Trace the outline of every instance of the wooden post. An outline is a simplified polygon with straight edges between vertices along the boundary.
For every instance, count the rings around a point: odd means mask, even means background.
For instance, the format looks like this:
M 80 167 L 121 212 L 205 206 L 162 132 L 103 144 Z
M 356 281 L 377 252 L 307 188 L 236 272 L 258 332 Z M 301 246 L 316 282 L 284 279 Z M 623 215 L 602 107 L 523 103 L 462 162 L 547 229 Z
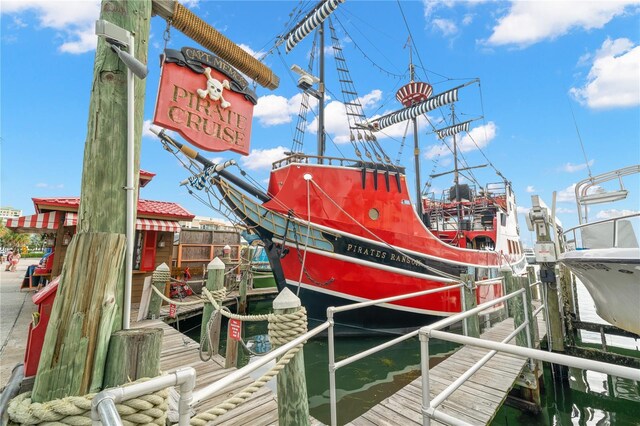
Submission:
M 242 276 L 241 281 L 239 287 L 239 298 L 238 313 L 241 314 L 245 314 L 247 310 L 247 289 L 250 273 L 251 273 L 249 263 L 250 259 L 249 254 L 249 250 L 247 249 L 242 253 L 241 260 L 241 265 L 240 267 Z
M 230 338 L 229 325 L 227 326 L 227 335 L 225 359 L 225 368 L 237 367 L 238 349 L 238 341 Z M 228 244 L 223 247 L 223 261 L 226 265 L 225 272 L 230 271 L 228 266 L 233 264 L 231 257 L 231 248 Z M 235 274 L 229 273 L 226 277 L 224 281 L 228 290 L 234 286 Z
M 207 266 L 207 272 L 206 289 L 212 292 L 222 289 L 224 285 L 224 278 L 225 264 L 216 256 Z M 213 306 L 209 303 L 205 303 L 203 309 L 200 343 L 203 351 L 209 350 L 209 339 L 206 335 L 209 321 L 214 310 Z M 212 353 L 217 354 L 219 349 L 221 315 L 216 315 L 210 331 Z M 221 304 L 223 300 L 216 300 L 217 303 Z
M 171 280 L 170 273 L 170 268 L 164 262 L 154 270 L 152 277 L 152 284 L 160 293 L 164 294 L 167 282 Z M 163 302 L 163 299 L 155 292 L 153 292 L 149 304 L 148 314 L 147 318 L 152 319 L 158 318 L 160 314 L 160 310 Z
M 31 398 L 35 402 L 42 402 L 69 396 L 84 395 L 101 389 L 109 340 L 116 315 L 116 287 L 125 252 L 125 235 L 105 233 L 82 233 L 74 236 L 69 246 L 61 275 L 61 279 L 44 340 L 43 347 Z M 98 253 L 110 253 L 108 257 L 101 257 Z M 81 263 L 77 258 L 84 258 Z
M 559 352 L 564 352 L 564 334 L 559 300 L 557 276 L 555 269 L 542 266 L 541 271 L 545 271 L 544 273 L 551 278 L 552 282 L 546 282 L 542 284 L 545 285 L 546 299 L 544 302 L 547 306 L 548 317 L 547 320 L 549 323 L 548 328 L 551 332 L 551 336 L 547 336 L 548 342 L 550 342 L 552 350 Z
M 529 276 L 523 277 L 521 279 L 524 289 L 525 288 L 526 302 L 525 308 L 529 319 L 529 330 L 532 342 L 532 348 L 535 348 L 539 342 L 539 333 L 538 328 L 537 319 L 533 317 L 533 311 L 532 290 L 530 286 L 530 281 Z M 542 313 L 537 314 L 541 315 Z
M 110 341 L 103 386 L 105 388 L 118 386 L 142 378 L 159 376 L 160 372 L 160 355 L 163 332 L 162 328 L 139 328 L 137 329 L 121 330 L 113 334 Z
M 227 328 L 227 339 L 226 343 L 225 364 L 225 368 L 232 368 L 237 366 L 238 357 L 239 341 L 231 338 L 231 321 L 229 321 Z
M 514 329 L 524 323 L 524 307 L 522 295 L 518 295 L 508 300 L 507 302 L 510 315 L 514 318 Z M 510 268 L 502 268 L 501 272 L 504 277 L 507 294 L 510 294 L 521 289 L 522 287 L 522 282 L 518 277 L 514 277 Z M 527 346 L 526 330 L 523 329 L 516 337 L 516 344 L 519 346 Z
M 32 395 L 32 402 L 40 402 L 72 395 L 82 395 L 101 389 L 110 333 L 122 327 L 125 273 L 123 266 L 124 259 L 126 222 L 126 185 L 127 119 L 127 68 L 103 37 L 99 38 L 96 50 L 85 146 L 77 230 L 74 247 L 68 248 L 63 267 L 61 280 L 48 329 Z M 151 1 L 106 0 L 102 2 L 100 17 L 135 34 L 134 55 L 140 62 L 147 63 L 151 9 Z M 137 80 L 135 87 L 135 158 L 134 175 L 138 177 L 145 91 L 145 81 Z M 135 178 L 134 195 L 139 186 Z
M 303 350 L 302 347 L 299 352 L 295 355 L 277 376 L 277 387 L 278 405 L 279 423 L 283 425 L 298 425 L 305 426 L 310 424 Z M 298 297 L 286 288 L 274 299 L 273 306 L 273 311 L 275 315 L 282 314 L 295 313 L 301 309 L 301 303 Z M 292 339 L 296 337 L 292 335 Z
M 575 319 L 574 313 L 576 312 L 575 307 L 576 302 L 574 299 L 574 293 L 572 287 L 571 271 L 565 266 L 559 263 L 559 279 L 558 281 L 560 285 L 561 299 L 563 302 L 562 308 L 564 323 L 565 337 L 569 346 L 575 346 L 575 332 L 572 319 Z
M 471 310 L 477 306 L 477 301 L 476 296 L 477 288 L 475 284 L 473 276 L 469 274 L 461 274 L 461 279 L 465 284 L 461 289 L 464 293 L 464 311 Z M 465 319 L 466 329 L 466 335 L 472 337 L 479 337 L 480 334 L 479 329 L 479 322 L 478 315 L 473 315 L 473 316 Z
M 529 282 L 529 286 L 530 285 L 537 281 L 537 277 L 536 275 L 535 268 L 532 266 L 527 266 L 527 274 Z M 531 295 L 533 300 L 540 300 L 540 287 L 541 283 L 532 288 L 530 286 L 531 290 Z

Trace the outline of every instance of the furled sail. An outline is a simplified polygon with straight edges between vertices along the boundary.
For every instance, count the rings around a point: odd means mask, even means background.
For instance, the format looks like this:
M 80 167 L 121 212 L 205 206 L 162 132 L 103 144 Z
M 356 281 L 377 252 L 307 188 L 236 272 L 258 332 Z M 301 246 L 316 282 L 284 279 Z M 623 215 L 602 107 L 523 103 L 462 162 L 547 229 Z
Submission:
M 292 31 L 291 31 L 286 39 L 286 52 L 290 51 L 319 25 L 337 8 L 339 4 L 344 2 L 346 0 L 326 0 L 313 11 Z
M 468 132 L 469 130 L 469 126 L 472 120 L 464 122 L 451 126 L 441 129 L 436 131 L 439 139 L 442 139 L 465 131 Z
M 395 124 L 411 119 L 415 118 L 427 112 L 435 109 L 458 100 L 458 88 L 455 88 L 432 97 L 413 106 L 391 113 L 379 118 L 362 124 L 365 127 L 369 128 L 374 131 L 378 131 Z

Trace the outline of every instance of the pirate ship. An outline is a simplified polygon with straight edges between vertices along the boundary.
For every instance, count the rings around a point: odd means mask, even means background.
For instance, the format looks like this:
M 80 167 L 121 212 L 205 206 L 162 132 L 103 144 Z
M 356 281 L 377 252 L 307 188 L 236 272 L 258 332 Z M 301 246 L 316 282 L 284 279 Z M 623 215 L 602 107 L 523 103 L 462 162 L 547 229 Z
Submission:
M 263 190 L 242 171 L 239 175 L 231 171 L 239 166 L 232 160 L 216 165 L 162 131 L 157 132 L 166 148 L 176 154 L 186 154 L 186 166 L 194 175 L 185 181 L 191 193 L 202 199 L 215 197 L 264 241 L 270 263 L 280 289 L 287 287 L 299 295 L 311 318 L 325 319 L 327 307 L 400 295 L 448 286 L 460 282 L 460 274 L 470 274 L 478 280 L 497 277 L 501 267 L 508 267 L 518 274 L 526 264 L 518 236 L 515 197 L 508 180 L 478 188 L 460 176 L 474 168 L 459 166 L 456 135 L 469 130 L 472 121 L 456 123 L 453 107 L 461 90 L 476 80 L 434 95 L 431 84 L 415 81 L 414 67 L 410 66 L 410 82 L 397 91 L 396 98 L 403 106 L 399 110 L 374 119 L 365 116 L 330 16 L 341 0 L 325 0 L 308 12 L 303 20 L 278 40 L 289 50 L 317 28 L 316 45 L 320 56 L 319 77 L 295 67 L 300 75 L 299 86 L 304 91 L 299 120 L 306 116 L 312 96 L 318 103 L 318 149 L 316 155 L 303 154 L 300 136 L 307 123 L 298 121 L 292 150 L 287 157 L 273 163 L 267 189 Z M 435 317 L 450 315 L 462 309 L 460 289 L 456 289 L 370 307 L 353 315 L 343 314 L 336 320 L 355 329 L 399 331 L 425 324 Z M 428 112 L 451 105 L 449 125 L 434 131 L 439 139 L 452 145 L 454 157 L 453 186 L 437 196 L 423 196 L 421 186 L 417 120 Z M 326 134 L 323 124 L 325 94 L 323 88 L 324 79 L 325 23 L 329 26 L 335 60 L 355 155 L 352 159 L 325 155 Z M 391 161 L 375 134 L 403 121 L 414 125 L 416 193 L 412 202 L 405 168 Z M 477 287 L 478 304 L 502 296 L 502 286 L 497 283 Z

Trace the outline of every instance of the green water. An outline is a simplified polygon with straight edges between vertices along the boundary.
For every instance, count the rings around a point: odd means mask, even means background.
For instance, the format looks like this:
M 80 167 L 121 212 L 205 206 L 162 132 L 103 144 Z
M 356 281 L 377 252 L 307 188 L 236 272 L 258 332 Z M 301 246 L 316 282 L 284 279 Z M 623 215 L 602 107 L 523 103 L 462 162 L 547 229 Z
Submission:
M 492 425 L 640 425 L 640 384 L 607 376 L 603 374 L 571 369 L 569 382 L 554 382 L 551 370 L 545 365 L 544 374 L 543 412 L 536 416 L 522 413 L 505 405 L 497 414 Z M 358 417 L 372 407 L 418 377 L 420 373 L 420 352 L 418 339 L 414 338 L 351 364 L 339 370 L 336 375 L 338 403 L 338 424 L 344 424 Z M 305 346 L 304 352 L 310 412 L 313 417 L 326 424 L 330 423 L 329 400 L 328 345 L 326 336 L 311 340 Z M 338 338 L 336 342 L 336 361 L 391 339 L 387 336 L 361 338 Z M 243 336 L 255 352 L 263 352 L 269 349 L 266 337 L 266 322 L 245 322 L 243 326 Z M 435 365 L 455 349 L 456 345 L 431 339 L 430 350 L 432 355 L 431 364 Z M 180 328 L 194 339 L 200 339 L 198 322 L 191 324 L 183 323 Z M 271 301 L 251 303 L 250 311 L 255 314 L 269 312 Z M 251 357 L 247 351 L 240 349 L 239 366 L 246 365 Z M 223 337 L 221 353 L 224 354 L 225 342 Z

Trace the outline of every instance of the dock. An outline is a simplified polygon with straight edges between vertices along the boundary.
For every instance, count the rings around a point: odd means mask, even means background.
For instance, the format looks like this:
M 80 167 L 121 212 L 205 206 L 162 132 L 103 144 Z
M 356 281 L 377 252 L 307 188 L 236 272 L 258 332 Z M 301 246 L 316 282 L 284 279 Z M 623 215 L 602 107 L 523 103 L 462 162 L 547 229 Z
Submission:
M 438 407 L 438 410 L 472 424 L 485 425 L 491 421 L 504 402 L 520 375 L 527 359 L 507 354 L 498 353 Z M 421 412 L 422 400 L 422 386 L 420 377 L 393 395 L 387 398 L 347 425 L 364 426 L 395 424 L 400 425 L 423 425 L 423 416 Z M 430 369 L 430 393 L 432 398 L 441 392 L 490 351 L 468 346 L 464 346 L 436 366 Z M 513 318 L 508 318 L 491 327 L 481 334 L 482 339 L 500 342 L 514 330 Z M 541 338 L 545 335 L 546 325 L 542 315 L 538 315 L 537 320 L 539 333 Z M 431 424 L 436 425 L 440 423 L 432 419 Z
M 195 390 L 202 388 L 236 370 L 236 368 L 224 369 L 224 357 L 215 354 L 210 361 L 201 361 L 199 354 L 199 344 L 161 320 L 147 320 L 137 323 L 136 327 L 163 328 L 163 337 L 160 358 L 161 371 L 171 371 L 183 367 L 192 367 L 197 370 L 196 385 Z M 269 425 L 278 423 L 278 414 L 277 401 L 275 396 L 268 387 L 264 387 L 259 390 L 245 403 L 217 419 L 211 424 L 234 424 Z M 253 382 L 252 378 L 246 377 L 216 394 L 194 408 L 197 413 L 202 412 L 214 407 Z

